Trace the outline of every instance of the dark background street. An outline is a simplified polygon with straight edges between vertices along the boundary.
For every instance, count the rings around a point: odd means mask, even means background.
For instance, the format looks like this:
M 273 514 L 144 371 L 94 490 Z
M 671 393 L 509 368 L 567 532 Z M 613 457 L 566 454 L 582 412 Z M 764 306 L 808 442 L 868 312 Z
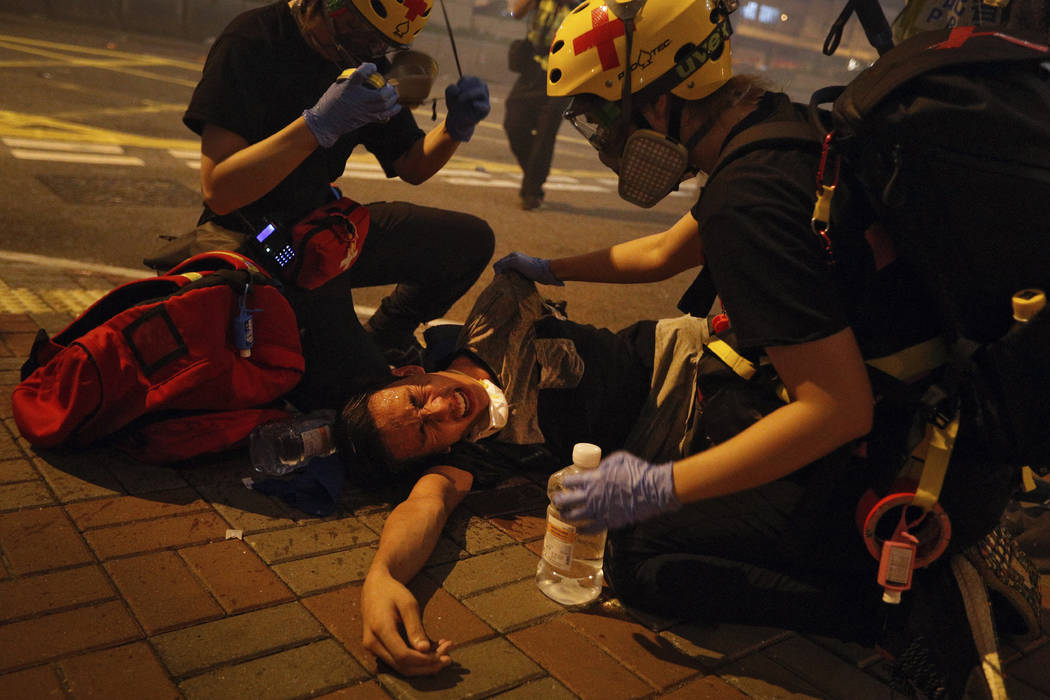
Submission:
M 0 249 L 140 269 L 142 257 L 155 249 L 162 236 L 175 236 L 192 229 L 199 213 L 198 140 L 180 121 L 210 44 L 230 14 L 258 3 L 202 2 L 51 3 L 24 13 L 25 2 L 0 1 L 0 166 L 5 175 L 0 195 Z M 447 3 L 463 71 L 485 77 L 492 92 L 492 112 L 444 171 L 417 188 L 382 176 L 374 159 L 360 148 L 339 184 L 348 196 L 362 202 L 399 199 L 474 213 L 489 221 L 497 235 L 496 259 L 513 249 L 550 257 L 586 251 L 667 228 L 695 202 L 697 184 L 693 181 L 649 211 L 620 201 L 613 174 L 602 167 L 591 148 L 566 124 L 560 133 L 544 208 L 526 213 L 518 208 L 517 186 L 521 178 L 502 131 L 503 101 L 514 76 L 505 70 L 505 42 L 524 31 L 524 25 L 506 17 L 494 3 L 454 1 Z M 814 0 L 810 16 L 790 15 L 810 38 L 783 32 L 768 43 L 759 24 L 752 28 L 743 19 L 734 39 L 734 56 L 748 70 L 760 69 L 799 99 L 834 77 L 848 78 L 849 53 L 842 48 L 833 59 L 815 50 L 835 6 Z M 630 286 L 572 284 L 549 293 L 568 300 L 571 317 L 616 328 L 639 319 L 678 316 L 675 304 L 693 275 L 688 272 L 664 283 Z M 441 69 L 431 95 L 441 97 L 445 86 L 458 77 L 442 16 L 436 16 L 415 45 L 438 59 Z M 874 56 L 851 28 L 843 44 L 869 60 Z M 379 288 L 357 292 L 355 303 L 372 307 L 387 291 Z M 486 277 L 447 316 L 461 321 Z M 423 129 L 433 125 L 430 103 L 415 112 Z M 801 59 L 820 69 L 798 70 Z
M 159 38 L 2 14 L 0 37 L 0 161 L 5 176 L 0 195 L 0 249 L 134 268 L 161 242 L 159 236 L 179 235 L 193 228 L 200 210 L 198 141 L 180 121 L 208 47 L 202 42 Z M 669 226 L 689 207 L 697 194 L 693 183 L 652 210 L 641 210 L 618 199 L 612 174 L 602 170 L 591 148 L 566 124 L 561 132 L 544 208 L 526 213 L 518 208 L 517 185 L 521 178 L 502 131 L 503 101 L 510 75 L 490 77 L 493 111 L 443 172 L 420 187 L 385 178 L 372 156 L 360 148 L 339 184 L 347 195 L 362 202 L 397 199 L 470 212 L 489 220 L 497 235 L 496 257 L 517 249 L 549 257 L 605 246 Z M 570 313 L 578 319 L 615 327 L 641 318 L 678 315 L 674 305 L 689 276 L 661 284 L 632 287 L 572 285 L 555 293 L 569 300 Z M 357 304 L 374 305 L 385 291 L 381 288 L 356 293 Z M 443 94 L 444 85 L 456 78 L 445 64 L 432 94 Z M 422 129 L 433 125 L 429 104 L 415 112 Z M 450 311 L 449 318 L 463 319 L 473 294 Z M 473 70 L 463 55 L 464 72 Z M 435 31 L 430 38 L 448 39 Z

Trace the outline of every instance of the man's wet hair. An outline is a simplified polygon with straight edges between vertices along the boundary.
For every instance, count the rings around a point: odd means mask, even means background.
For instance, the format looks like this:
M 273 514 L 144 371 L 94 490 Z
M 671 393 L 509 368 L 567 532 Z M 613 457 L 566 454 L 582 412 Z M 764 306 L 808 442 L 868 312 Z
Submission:
M 397 461 L 383 442 L 382 437 L 369 408 L 369 401 L 376 392 L 386 387 L 389 382 L 351 396 L 344 405 L 333 427 L 333 438 L 337 449 L 347 465 L 347 477 L 359 487 L 375 488 L 397 481 L 407 473 L 416 462 Z

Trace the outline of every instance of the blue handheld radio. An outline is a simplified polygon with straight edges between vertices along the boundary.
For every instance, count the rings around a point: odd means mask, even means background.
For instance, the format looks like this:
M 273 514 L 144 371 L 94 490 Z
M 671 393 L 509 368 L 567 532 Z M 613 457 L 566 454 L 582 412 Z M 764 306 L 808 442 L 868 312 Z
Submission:
M 278 272 L 287 269 L 295 257 L 295 252 L 287 234 L 283 229 L 278 229 L 275 224 L 269 222 L 255 237 L 256 245 L 252 245 L 261 255 L 263 264 L 268 267 L 267 263 L 276 265 Z

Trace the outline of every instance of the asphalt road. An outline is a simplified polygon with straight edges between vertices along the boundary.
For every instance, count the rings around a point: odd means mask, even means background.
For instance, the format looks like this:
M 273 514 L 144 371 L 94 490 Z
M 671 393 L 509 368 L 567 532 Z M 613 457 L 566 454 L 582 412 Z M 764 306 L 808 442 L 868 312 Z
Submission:
M 192 230 L 200 210 L 198 140 L 180 121 L 200 71 L 208 45 L 0 14 L 0 172 L 4 173 L 0 196 L 0 249 L 134 268 L 166 237 Z M 611 173 L 603 169 L 591 148 L 566 124 L 561 131 L 544 207 L 527 213 L 518 209 L 519 168 L 514 164 L 502 129 L 503 103 L 512 76 L 488 76 L 493 97 L 493 111 L 445 170 L 420 187 L 385 178 L 368 152 L 355 153 L 339 185 L 357 201 L 404 200 L 475 213 L 489 221 L 497 235 L 496 259 L 515 249 L 549 257 L 582 252 L 664 229 L 672 224 L 695 201 L 696 187 L 689 185 L 651 210 L 643 210 L 619 200 Z M 674 305 L 692 277 L 688 273 L 662 283 L 630 286 L 570 284 L 563 288 L 547 288 L 551 296 L 568 300 L 570 317 L 598 325 L 621 327 L 639 319 L 679 315 Z M 488 274 L 446 316 L 461 321 Z M 354 294 L 357 304 L 375 305 L 387 290 L 378 287 Z M 417 120 L 425 130 L 432 124 L 430 105 L 416 111 Z M 438 95 L 454 76 L 445 65 L 433 92 Z

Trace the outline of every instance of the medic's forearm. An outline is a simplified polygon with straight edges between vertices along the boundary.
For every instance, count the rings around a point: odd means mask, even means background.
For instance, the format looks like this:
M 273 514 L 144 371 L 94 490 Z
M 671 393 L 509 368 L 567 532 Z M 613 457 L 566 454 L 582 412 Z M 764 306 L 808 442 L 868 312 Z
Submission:
M 569 257 L 550 260 L 551 270 L 559 280 L 616 283 L 638 283 L 662 281 L 678 273 L 702 264 L 703 258 L 699 229 L 691 214 L 687 213 L 676 224 L 666 231 L 621 243 L 606 249 Z
M 779 479 L 834 451 L 858 436 L 829 412 L 801 402 L 793 402 L 779 408 L 734 437 L 705 451 L 676 462 L 673 467 L 676 497 L 684 503 L 736 493 Z
M 209 208 L 218 214 L 226 214 L 257 200 L 272 190 L 313 152 L 319 145 L 301 116 L 279 132 L 257 143 L 246 145 L 241 138 L 226 132 L 213 143 L 206 137 L 202 144 L 202 193 Z M 239 140 L 243 147 L 233 150 L 229 145 L 231 139 Z
M 412 147 L 395 162 L 395 169 L 401 179 L 410 184 L 422 184 L 444 167 L 455 153 L 460 143 L 451 137 L 446 129 L 444 119 L 442 122 L 420 139 L 415 142 Z
M 851 330 L 847 328 L 828 337 L 792 346 L 768 347 L 766 351 L 793 401 L 767 415 L 734 437 L 708 450 L 674 464 L 675 493 L 682 503 L 738 492 L 778 479 L 863 436 L 871 430 L 874 400 L 864 363 Z

